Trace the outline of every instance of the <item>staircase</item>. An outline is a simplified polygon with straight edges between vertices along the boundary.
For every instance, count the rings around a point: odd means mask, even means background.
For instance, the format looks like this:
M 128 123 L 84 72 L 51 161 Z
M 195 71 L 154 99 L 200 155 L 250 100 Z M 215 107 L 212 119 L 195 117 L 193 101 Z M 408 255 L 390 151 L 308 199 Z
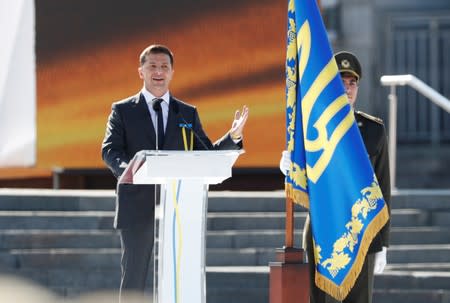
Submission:
M 117 232 L 112 229 L 114 210 L 114 191 L 42 190 L 16 190 L 0 189 L 0 274 L 26 277 L 63 298 L 73 298 L 86 293 L 107 290 L 116 294 L 120 278 L 120 244 Z M 269 302 L 269 273 L 268 262 L 274 261 L 274 249 L 284 244 L 284 200 L 282 192 L 211 192 L 209 196 L 207 247 L 207 303 Z M 411 303 L 437 303 L 450 302 L 450 190 L 423 191 L 419 190 L 406 190 L 393 193 L 391 246 L 388 250 L 388 265 L 384 273 L 376 277 L 374 303 L 406 302 Z M 295 213 L 296 237 L 296 246 L 300 246 L 301 230 L 306 215 L 299 207 Z
M 448 164 L 450 161 L 450 144 L 445 144 L 436 146 L 428 144 L 416 144 L 412 145 L 399 145 L 397 152 L 397 171 L 396 178 L 398 188 L 426 188 L 430 189 L 449 188 L 450 182 L 450 173 L 448 168 Z M 414 166 L 410 164 L 414 162 Z

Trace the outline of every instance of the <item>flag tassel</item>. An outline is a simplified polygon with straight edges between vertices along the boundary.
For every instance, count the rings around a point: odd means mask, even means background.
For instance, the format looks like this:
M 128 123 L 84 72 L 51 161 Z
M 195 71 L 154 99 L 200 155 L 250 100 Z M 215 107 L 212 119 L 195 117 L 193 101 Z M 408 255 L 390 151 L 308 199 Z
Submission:
M 371 243 L 379 231 L 386 223 L 389 217 L 387 206 L 385 204 L 383 208 L 380 212 L 367 228 L 361 243 L 360 248 L 361 254 L 358 253 L 355 261 L 346 278 L 343 282 L 341 286 L 338 286 L 321 274 L 316 271 L 315 280 L 316 285 L 331 296 L 340 301 L 344 300 L 347 296 L 354 285 L 364 264 L 365 259 Z

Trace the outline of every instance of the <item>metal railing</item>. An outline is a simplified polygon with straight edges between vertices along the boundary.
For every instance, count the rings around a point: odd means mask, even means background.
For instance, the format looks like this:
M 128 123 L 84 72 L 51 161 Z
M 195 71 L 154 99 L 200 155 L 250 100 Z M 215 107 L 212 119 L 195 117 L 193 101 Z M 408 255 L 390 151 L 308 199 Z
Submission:
M 391 185 L 392 189 L 396 189 L 396 165 L 397 131 L 397 103 L 396 86 L 403 86 L 408 85 L 426 97 L 431 101 L 449 113 L 450 113 L 450 100 L 440 94 L 435 90 L 413 75 L 408 74 L 406 75 L 385 75 L 380 78 L 380 81 L 383 86 L 390 86 L 390 92 L 388 98 L 390 102 L 389 105 L 389 149 L 390 165 Z

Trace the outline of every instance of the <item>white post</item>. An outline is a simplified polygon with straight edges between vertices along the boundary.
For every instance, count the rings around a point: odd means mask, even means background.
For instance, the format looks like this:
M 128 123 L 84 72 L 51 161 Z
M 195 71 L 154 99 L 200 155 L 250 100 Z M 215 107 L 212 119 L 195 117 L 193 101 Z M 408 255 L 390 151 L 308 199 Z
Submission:
M 391 186 L 392 190 L 396 190 L 396 154 L 397 132 L 397 107 L 398 107 L 397 103 L 396 86 L 391 84 L 390 89 L 390 93 L 388 97 L 390 102 L 389 103 L 389 148 L 390 170 Z
M 35 12 L 33 0 L 0 0 L 0 37 L 1 41 L 0 54 L 0 167 L 15 166 L 33 166 L 36 161 L 36 91 L 35 50 Z

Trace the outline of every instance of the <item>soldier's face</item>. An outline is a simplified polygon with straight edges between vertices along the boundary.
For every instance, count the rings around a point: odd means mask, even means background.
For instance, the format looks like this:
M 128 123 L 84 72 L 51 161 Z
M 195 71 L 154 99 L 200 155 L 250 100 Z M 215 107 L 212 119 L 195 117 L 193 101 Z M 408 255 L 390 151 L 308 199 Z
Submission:
M 353 108 L 356 101 L 358 90 L 359 84 L 357 78 L 353 75 L 343 73 L 345 74 L 341 74 L 341 76 L 345 90 L 346 93 L 350 104 L 352 108 Z

